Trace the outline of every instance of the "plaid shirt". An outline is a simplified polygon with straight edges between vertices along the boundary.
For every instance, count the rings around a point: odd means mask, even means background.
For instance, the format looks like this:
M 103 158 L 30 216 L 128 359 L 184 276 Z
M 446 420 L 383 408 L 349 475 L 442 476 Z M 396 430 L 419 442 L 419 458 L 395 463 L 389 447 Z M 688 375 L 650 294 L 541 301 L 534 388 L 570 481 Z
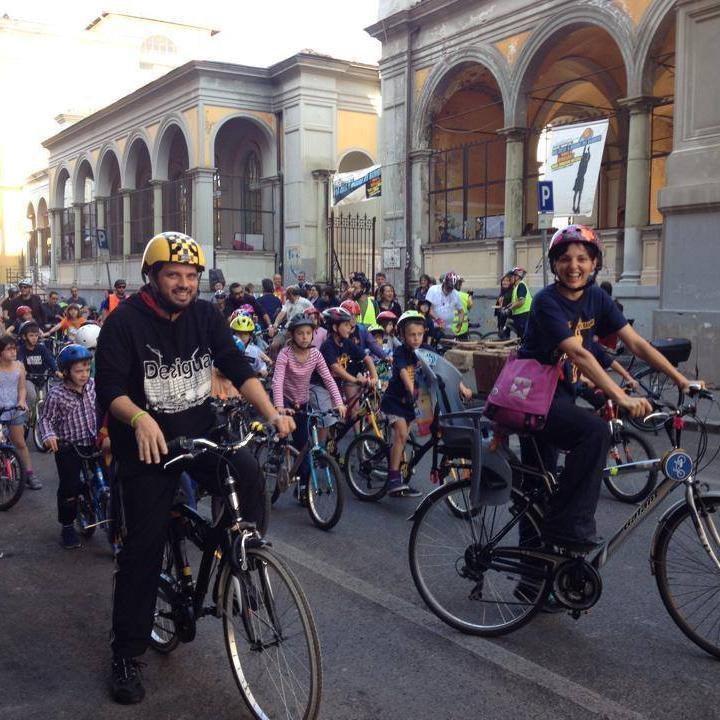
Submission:
M 44 405 L 39 425 L 42 441 L 52 437 L 74 443 L 93 443 L 97 434 L 97 423 L 95 405 L 95 385 L 93 379 L 89 379 L 82 392 L 78 393 L 64 382 L 51 387 Z

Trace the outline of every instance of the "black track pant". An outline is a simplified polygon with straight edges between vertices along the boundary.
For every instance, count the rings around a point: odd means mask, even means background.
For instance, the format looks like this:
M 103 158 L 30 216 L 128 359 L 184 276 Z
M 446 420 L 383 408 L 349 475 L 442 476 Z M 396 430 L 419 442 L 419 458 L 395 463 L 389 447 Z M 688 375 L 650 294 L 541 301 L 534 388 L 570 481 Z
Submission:
M 568 451 L 563 472 L 559 479 L 559 491 L 553 496 L 546 511 L 543 531 L 579 539 L 585 539 L 594 536 L 596 528 L 594 516 L 598 502 L 603 470 L 605 466 L 610 443 L 610 433 L 606 422 L 587 409 L 575 406 L 573 396 L 560 386 L 554 397 L 544 429 L 534 435 L 546 470 L 556 471 L 557 449 Z M 521 438 L 522 459 L 525 464 L 537 466 L 537 457 L 529 438 Z
M 121 461 L 117 475 L 121 489 L 126 533 L 118 559 L 118 566 L 114 579 L 112 626 L 112 649 L 114 654 L 124 657 L 136 657 L 146 650 L 151 632 L 164 546 L 166 540 L 171 508 L 174 501 L 180 473 L 165 473 L 157 466 L 124 466 Z M 245 449 L 231 454 L 233 466 L 237 469 L 234 473 L 244 519 L 261 524 L 263 509 L 264 480 L 254 456 Z M 194 480 L 214 494 L 219 494 L 218 459 L 203 453 L 187 468 Z

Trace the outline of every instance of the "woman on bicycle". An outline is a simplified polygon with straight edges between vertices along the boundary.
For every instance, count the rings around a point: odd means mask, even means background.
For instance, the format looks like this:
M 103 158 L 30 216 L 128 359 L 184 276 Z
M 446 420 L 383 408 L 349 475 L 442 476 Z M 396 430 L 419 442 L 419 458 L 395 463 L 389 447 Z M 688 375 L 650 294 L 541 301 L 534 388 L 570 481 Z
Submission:
M 346 409 L 337 386 L 320 351 L 312 345 L 313 334 L 315 325 L 313 318 L 306 314 L 301 314 L 293 317 L 288 324 L 287 333 L 290 339 L 278 354 L 272 383 L 273 401 L 280 414 L 296 414 L 296 429 L 292 435 L 296 448 L 302 449 L 308 441 L 307 419 L 305 414 L 310 398 L 310 379 L 315 372 L 319 375 L 332 401 L 332 406 L 337 409 L 340 417 L 344 417 Z M 309 472 L 309 461 L 307 457 L 302 466 L 299 493 L 303 492 L 306 486 Z
M 690 382 L 631 327 L 610 297 L 595 284 L 595 278 L 602 265 L 602 246 L 594 231 L 583 225 L 570 225 L 554 233 L 548 249 L 549 264 L 556 281 L 539 292 L 533 301 L 526 334 L 518 354 L 523 358 L 533 358 L 544 364 L 561 364 L 561 376 L 543 428 L 535 436 L 545 468 L 555 471 L 557 448 L 568 451 L 559 489 L 551 498 L 542 534 L 549 542 L 582 552 L 591 550 L 598 542 L 594 517 L 610 439 L 607 425 L 601 418 L 575 405 L 576 390 L 582 374 L 633 417 L 648 415 L 653 409 L 646 399 L 629 397 L 601 367 L 592 351 L 595 335 L 603 336 L 616 332 L 630 351 L 670 377 L 685 392 Z M 537 459 L 528 438 L 522 438 L 523 462 L 537 465 Z
M 71 445 L 58 445 L 62 442 L 75 444 L 85 449 L 85 455 L 94 451 L 97 432 L 95 385 L 90 373 L 93 356 L 90 350 L 79 344 L 70 344 L 61 349 L 57 359 L 58 366 L 63 375 L 63 382 L 50 388 L 40 419 L 40 430 L 43 443 L 55 456 L 59 480 L 57 495 L 57 517 L 61 527 L 61 543 L 64 548 L 71 549 L 81 547 L 80 539 L 74 527 L 74 522 L 77 512 L 77 497 L 81 489 L 81 459 Z
M 25 442 L 24 431 L 27 420 L 27 395 L 26 374 L 23 364 L 17 360 L 17 341 L 10 335 L 0 336 L 0 420 L 9 425 L 9 431 L 10 441 L 18 452 L 26 470 L 26 486 L 33 490 L 42 490 L 42 483 L 34 474 L 30 453 Z M 18 410 L 9 410 L 1 412 L 3 408 L 18 408 Z

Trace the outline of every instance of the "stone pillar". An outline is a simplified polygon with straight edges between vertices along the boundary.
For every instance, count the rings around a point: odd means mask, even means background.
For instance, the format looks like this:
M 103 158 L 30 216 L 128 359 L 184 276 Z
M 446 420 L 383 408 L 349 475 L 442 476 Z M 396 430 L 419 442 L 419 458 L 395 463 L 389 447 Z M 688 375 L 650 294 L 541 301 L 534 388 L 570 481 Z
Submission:
M 51 243 L 50 248 L 50 277 L 53 282 L 56 282 L 58 278 L 58 261 L 60 252 L 62 220 L 62 209 L 54 208 L 50 208 L 48 214 L 49 218 Z
M 153 208 L 154 234 L 158 234 L 164 231 L 163 224 L 163 199 L 162 186 L 164 181 L 160 180 L 151 180 L 150 182 L 153 188 Z M 176 228 L 167 228 L 167 230 L 173 230 Z
M 120 192 L 122 194 L 123 202 L 123 228 L 122 251 L 124 257 L 130 256 L 131 252 L 132 223 L 131 220 L 131 194 L 132 190 L 128 189 L 121 189 Z
M 641 228 L 648 224 L 649 219 L 651 112 L 654 98 L 639 96 L 622 99 L 619 103 L 629 109 L 628 152 L 627 157 L 623 267 L 620 282 L 638 284 L 640 279 L 642 260 Z
M 412 242 L 412 251 L 411 255 L 412 263 L 409 276 L 412 283 L 416 283 L 419 277 L 424 271 L 423 249 L 430 241 L 429 201 L 430 161 L 433 151 L 429 149 L 418 149 L 410 152 L 412 192 L 412 226 L 411 230 Z M 413 292 L 415 287 L 410 287 L 407 292 Z
M 202 246 L 205 256 L 206 270 L 215 267 L 214 244 L 213 183 L 215 168 L 195 168 L 189 171 L 192 178 L 192 237 Z
M 74 213 L 74 258 L 76 263 L 81 258 L 82 246 L 82 203 L 73 203 Z
M 330 207 L 330 179 L 334 171 L 326 169 L 312 170 L 312 175 L 316 185 L 317 197 L 317 206 L 316 210 L 317 222 L 315 254 L 315 278 L 329 280 L 328 265 L 328 255 L 329 249 L 327 224 Z
M 497 132 L 506 137 L 505 201 L 505 224 L 503 250 L 503 270 L 512 267 L 516 264 L 514 242 L 522 236 L 524 197 L 523 179 L 524 173 L 524 149 L 527 130 L 521 127 L 506 127 Z
M 658 207 L 664 216 L 660 293 L 660 307 L 653 315 L 653 337 L 684 337 L 692 340 L 693 350 L 690 367 L 697 366 L 703 379 L 712 383 L 720 383 L 720 286 L 717 279 L 719 260 L 717 230 L 720 225 L 720 104 L 711 98 L 720 98 L 720 74 L 717 61 L 718 38 L 720 34 L 720 3 L 716 0 L 677 0 L 676 9 L 675 102 L 673 149 L 666 163 L 666 185 L 659 193 Z
M 37 228 L 34 232 L 35 238 L 35 244 L 36 248 L 35 257 L 30 259 L 32 265 L 33 263 L 37 269 L 41 266 L 42 258 L 42 242 L 43 244 L 42 230 Z
M 107 199 L 106 197 L 96 196 L 95 198 L 97 213 L 97 228 L 102 229 L 106 229 L 106 207 L 105 203 Z

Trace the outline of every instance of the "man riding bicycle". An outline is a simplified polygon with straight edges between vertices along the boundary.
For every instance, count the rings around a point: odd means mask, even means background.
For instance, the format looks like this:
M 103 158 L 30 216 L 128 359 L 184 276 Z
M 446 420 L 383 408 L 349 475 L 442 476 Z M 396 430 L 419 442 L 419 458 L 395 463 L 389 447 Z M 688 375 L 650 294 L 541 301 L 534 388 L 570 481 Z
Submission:
M 564 469 L 559 479 L 559 491 L 553 495 L 545 517 L 544 538 L 549 542 L 582 552 L 591 550 L 597 542 L 594 516 L 598 501 L 602 472 L 606 462 L 610 439 L 607 423 L 597 416 L 575 405 L 576 390 L 582 374 L 632 417 L 642 417 L 653 411 L 647 399 L 628 396 L 602 368 L 592 351 L 595 337 L 616 332 L 630 352 L 665 374 L 683 391 L 688 391 L 690 381 L 675 369 L 666 358 L 635 332 L 609 296 L 595 284 L 596 275 L 602 267 L 602 246 L 594 231 L 583 225 L 570 225 L 554 233 L 548 249 L 549 264 L 556 281 L 539 292 L 533 300 L 526 333 L 518 357 L 534 359 L 544 364 L 561 364 L 562 373 L 543 428 L 534 435 L 545 469 L 555 472 L 557 448 L 568 451 Z M 521 438 L 523 462 L 535 466 L 537 458 L 529 438 Z
M 279 415 L 246 360 L 234 344 L 229 327 L 209 302 L 198 299 L 199 282 L 205 265 L 203 249 L 190 237 L 178 232 L 164 232 L 150 239 L 144 251 L 141 273 L 147 284 L 109 315 L 99 336 L 96 358 L 97 397 L 103 411 L 109 412 L 109 431 L 117 467 L 126 531 L 114 581 L 111 647 L 113 652 L 111 683 L 113 699 L 124 704 L 142 701 L 145 693 L 135 658 L 145 652 L 151 632 L 156 594 L 169 518 L 180 472 L 163 472 L 160 463 L 168 452 L 167 441 L 182 436 L 197 436 L 210 431 L 215 420 L 210 403 L 211 371 L 214 364 L 283 436 L 295 428 L 292 419 Z M 243 449 L 229 456 L 239 491 L 244 520 L 261 524 L 263 508 L 263 477 L 253 456 Z M 189 468 L 194 480 L 216 492 L 219 479 L 217 460 L 206 454 L 197 458 Z

